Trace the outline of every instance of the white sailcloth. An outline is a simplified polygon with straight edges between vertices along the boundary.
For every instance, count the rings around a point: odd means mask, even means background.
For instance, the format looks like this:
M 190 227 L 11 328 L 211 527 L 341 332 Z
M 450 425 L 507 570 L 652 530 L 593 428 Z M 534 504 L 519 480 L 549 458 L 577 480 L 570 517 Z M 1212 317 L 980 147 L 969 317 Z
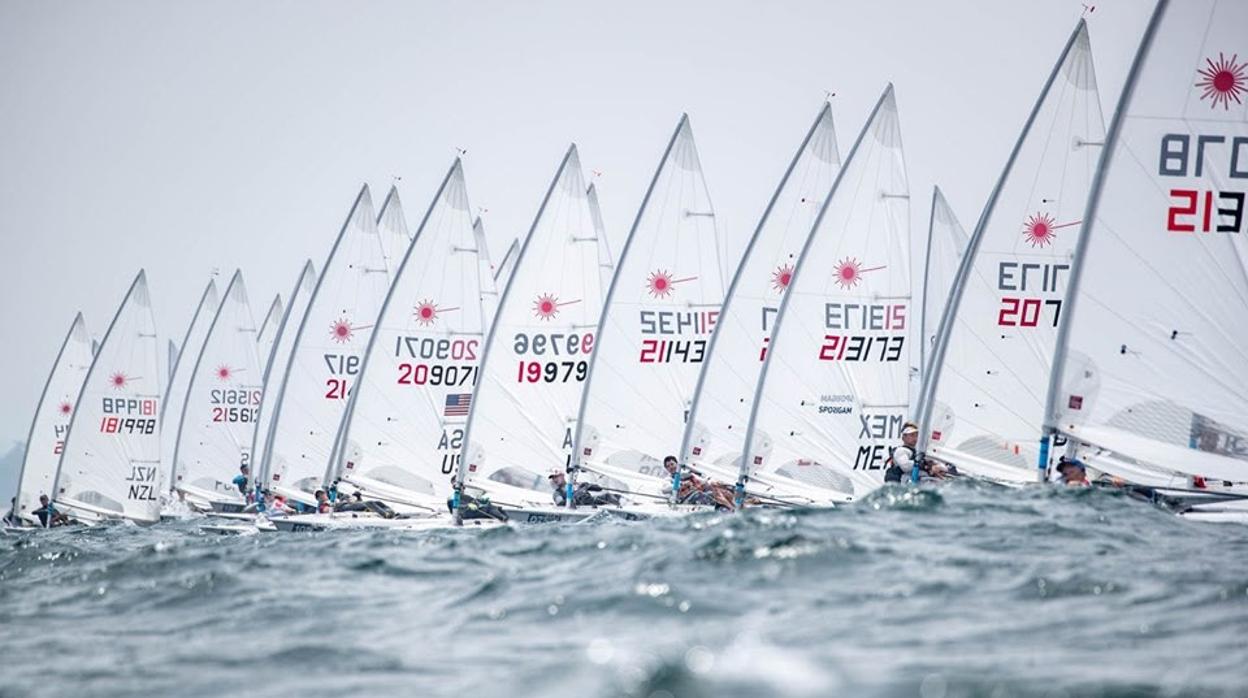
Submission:
M 81 314 L 77 313 L 58 353 L 38 403 L 28 436 L 16 494 L 16 514 L 29 523 L 38 524 L 38 518 L 30 513 L 40 508 L 39 497 L 44 494 L 52 498 L 54 479 L 75 405 L 92 360 L 92 343 Z
M 162 427 L 167 423 L 171 424 L 170 428 L 162 429 L 160 459 L 164 486 L 170 489 L 173 480 L 171 470 L 173 464 L 177 438 L 176 422 L 186 398 L 191 370 L 188 365 L 192 363 L 202 347 L 215 309 L 220 304 L 215 279 L 210 280 L 202 293 L 175 359 L 171 365 L 162 403 L 160 419 Z
M 824 102 L 764 212 L 735 275 L 702 371 L 681 450 L 681 463 L 720 465 L 734 473 L 739 470 L 749 418 L 776 312 L 792 277 L 799 253 L 810 234 L 821 206 L 831 189 L 841 164 L 830 105 Z
M 687 116 L 682 116 L 646 195 L 620 257 L 596 337 L 577 433 L 575 454 L 578 461 L 595 461 L 628 470 L 667 477 L 661 459 L 677 452 L 702 363 L 724 299 L 726 270 L 714 213 Z
M 479 275 L 480 267 L 462 166 L 457 158 L 441 184 L 400 267 L 395 283 L 386 297 L 343 426 L 343 451 L 337 474 L 365 490 L 377 486 L 444 499 L 451 492 L 451 476 L 459 458 L 465 424 L 473 396 L 485 332 Z
M 1248 3 L 1219 0 L 1191 0 L 1180 3 L 1162 1 L 1157 6 L 1122 94 L 1088 208 L 1058 345 L 1058 361 L 1049 397 L 1049 424 L 1078 440 L 1109 448 L 1120 456 L 1176 473 L 1248 482 L 1248 263 L 1248 98 Z
M 268 482 L 294 496 L 314 490 L 323 484 L 344 410 L 357 381 L 363 353 L 372 334 L 374 322 L 390 283 L 369 190 L 366 185 L 360 192 L 318 278 L 306 312 L 296 330 L 290 361 L 276 386 L 271 431 L 262 467 Z
M 157 337 L 145 272 L 140 271 L 106 332 L 85 379 L 75 407 L 55 480 L 55 502 L 66 507 L 98 516 L 118 517 L 149 522 L 159 520 L 162 470 L 160 464 L 162 423 L 159 371 L 163 356 Z
M 478 277 L 481 290 L 481 300 L 484 316 L 484 327 L 490 327 L 499 302 L 499 290 L 494 282 L 495 270 L 489 254 L 486 236 L 481 218 L 477 217 L 473 223 L 474 243 L 478 253 L 479 267 Z
M 513 239 L 506 252 L 501 262 L 498 264 L 494 274 L 494 280 L 497 289 L 505 289 L 510 277 L 518 256 L 520 246 L 518 240 Z
M 392 185 L 378 213 L 377 226 L 385 260 L 385 267 L 392 281 L 402 261 L 403 257 L 411 243 L 412 237 L 409 231 L 397 187 Z
M 179 431 L 173 469 L 173 490 L 206 496 L 242 498 L 231 482 L 242 464 L 251 465 L 251 447 L 261 402 L 263 378 L 256 340 L 257 334 L 241 271 L 236 271 L 212 320 L 207 338 L 192 368 L 187 397 L 176 424 L 171 426 Z
M 751 467 L 844 492 L 849 484 L 857 497 L 881 484 L 889 447 L 896 443 L 909 410 L 910 324 L 915 320 L 911 300 L 909 197 L 894 91 L 891 84 L 880 98 L 844 164 L 796 262 L 792 279 L 781 303 L 756 394 L 745 450 Z
M 263 455 L 266 451 L 271 431 L 278 392 L 276 388 L 285 373 L 290 360 L 298 328 L 308 308 L 316 283 L 317 276 L 312 261 L 307 259 L 302 267 L 295 284 L 289 296 L 290 302 L 276 327 L 274 342 L 267 355 L 261 355 L 261 360 L 265 365 L 262 384 L 261 402 L 251 448 L 253 467 L 253 476 L 257 482 L 269 482 L 263 466 Z
M 167 359 L 166 370 L 163 376 L 161 395 L 166 397 L 169 385 L 169 380 L 173 374 L 179 354 L 179 349 L 176 343 L 170 339 L 167 343 Z M 93 340 L 93 354 L 98 340 Z
M 605 294 L 600 271 L 600 244 L 576 146 L 571 146 L 564 157 L 523 246 L 483 354 L 482 376 L 473 399 L 464 447 L 464 482 L 470 485 L 491 481 L 540 491 L 549 496 L 550 488 L 545 475 L 553 469 L 565 470 L 569 464 L 578 413 Z
M 284 312 L 284 308 L 281 295 L 277 294 L 274 298 L 259 327 L 257 335 L 257 348 L 262 367 L 267 366 L 267 362 L 276 341 Z
M 600 274 L 600 285 L 604 290 L 608 288 L 614 275 L 615 264 L 606 232 L 597 194 L 596 184 L 591 183 L 586 191 L 593 223 L 594 234 L 598 241 L 598 263 Z
M 924 373 L 927 369 L 927 359 L 935 345 L 944 309 L 968 242 L 968 236 L 939 187 L 934 187 L 923 275 L 922 299 L 923 308 L 919 335 L 923 344 L 919 348 L 921 355 L 919 365 Z
M 1081 219 L 1104 140 L 1104 130 L 1086 25 L 1081 20 L 1069 39 L 1039 97 L 969 243 L 965 275 L 955 286 L 942 338 L 937 340 L 931 379 L 920 413 L 932 412 L 918 447 L 937 458 L 955 463 L 962 471 L 1009 481 L 1034 481 L 1037 437 L 1043 423 L 1045 397 Z

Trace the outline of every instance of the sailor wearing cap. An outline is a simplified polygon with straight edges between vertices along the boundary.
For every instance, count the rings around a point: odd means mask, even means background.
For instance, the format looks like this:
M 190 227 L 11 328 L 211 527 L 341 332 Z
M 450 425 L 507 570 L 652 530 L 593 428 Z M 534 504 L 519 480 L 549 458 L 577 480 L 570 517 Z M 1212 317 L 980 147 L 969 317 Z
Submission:
M 1069 457 L 1062 455 L 1056 468 L 1059 475 L 1059 481 L 1066 486 L 1079 487 L 1086 487 L 1091 485 L 1088 479 L 1086 465 L 1079 458 Z
M 899 483 L 909 476 L 917 458 L 916 448 L 918 433 L 918 426 L 913 422 L 905 422 L 901 432 L 902 444 L 892 450 L 885 473 L 884 482 L 889 483 Z

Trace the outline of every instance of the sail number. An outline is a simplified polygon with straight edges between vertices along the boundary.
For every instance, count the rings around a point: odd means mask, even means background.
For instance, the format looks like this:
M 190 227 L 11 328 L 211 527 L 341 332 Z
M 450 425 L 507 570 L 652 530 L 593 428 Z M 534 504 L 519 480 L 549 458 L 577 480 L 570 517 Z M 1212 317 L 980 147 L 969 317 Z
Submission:
M 156 418 L 140 418 L 109 416 L 104 416 L 100 424 L 100 432 L 108 434 L 134 434 L 151 435 L 155 433 Z
M 324 397 L 330 400 L 340 400 L 347 399 L 350 395 L 350 382 L 345 376 L 353 376 L 359 373 L 361 361 L 360 357 L 352 354 L 336 354 L 328 353 L 323 356 L 331 377 L 326 379 L 325 384 L 326 390 Z
M 259 405 L 261 401 L 261 390 L 253 390 L 214 389 L 210 391 L 210 403 L 214 405 Z
M 905 336 L 839 335 L 824 335 L 824 343 L 820 348 L 819 361 L 844 361 L 865 362 L 869 361 L 888 362 L 896 362 L 900 359 L 905 340 Z
M 1206 177 L 1205 169 L 1212 163 L 1217 170 L 1216 158 L 1210 155 L 1223 154 L 1230 165 L 1225 171 L 1230 180 L 1248 180 L 1248 136 L 1230 136 L 1211 134 L 1196 134 L 1168 133 L 1161 137 L 1158 174 L 1165 177 L 1200 178 Z M 1170 232 L 1185 233 L 1202 232 L 1237 233 L 1248 231 L 1245 227 L 1245 192 L 1216 190 L 1175 188 L 1168 190 L 1172 205 L 1167 210 L 1166 229 Z M 1221 180 L 1222 171 L 1212 172 L 1207 176 Z
M 548 383 L 561 382 L 565 383 L 570 381 L 583 382 L 586 377 L 588 369 L 588 362 L 583 361 L 550 361 L 546 362 L 532 361 L 520 361 L 518 365 L 517 382 L 526 382 L 533 383 L 544 382 Z
M 396 337 L 394 357 L 399 358 L 412 358 L 463 361 L 476 361 L 479 344 L 479 339 L 456 339 L 404 336 Z
M 212 421 L 215 423 L 252 423 L 258 421 L 259 408 L 233 407 L 214 407 L 211 409 Z
M 594 334 L 562 333 L 516 333 L 514 338 L 513 351 L 518 355 L 532 354 L 540 356 L 549 353 L 553 355 L 567 355 L 588 354 L 592 352 L 594 341 Z
M 1035 327 L 1039 325 L 1045 308 L 1052 308 L 1052 318 L 1051 325 L 1057 328 L 1062 304 L 1061 299 L 1019 298 L 1014 297 L 1004 297 L 998 315 L 998 325 L 1014 327 Z
M 435 385 L 462 386 L 468 384 L 475 384 L 477 365 L 451 365 L 416 363 L 404 363 L 398 364 L 398 374 L 397 383 L 401 385 Z
M 667 340 L 643 339 L 639 359 L 640 363 L 701 363 L 705 356 L 707 340 Z

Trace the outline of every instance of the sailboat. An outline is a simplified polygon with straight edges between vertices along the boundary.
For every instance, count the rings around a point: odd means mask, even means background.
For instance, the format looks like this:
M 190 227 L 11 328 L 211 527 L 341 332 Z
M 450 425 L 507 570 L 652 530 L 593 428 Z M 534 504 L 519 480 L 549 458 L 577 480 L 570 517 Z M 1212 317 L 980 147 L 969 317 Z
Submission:
M 514 521 L 543 522 L 586 517 L 588 512 L 574 513 L 551 506 L 552 486 L 548 477 L 553 468 L 563 473 L 570 466 L 577 414 L 580 407 L 606 291 L 600 272 L 601 245 L 576 145 L 569 146 L 517 257 L 516 265 L 499 307 L 497 318 L 483 347 L 481 373 L 468 418 L 456 488 L 477 499 L 489 495 Z
M 678 448 L 701 368 L 724 299 L 728 266 L 688 116 L 683 114 L 665 151 L 622 250 L 595 337 L 574 442 L 572 475 L 584 470 L 626 482 L 638 478 L 669 480 L 662 460 Z
M 746 433 L 743 471 L 779 474 L 826 490 L 846 492 L 857 498 L 881 485 L 890 446 L 895 444 L 909 411 L 911 299 L 909 193 L 893 86 L 889 85 L 877 102 L 840 171 L 793 266 L 792 275 L 775 318 Z
M 955 464 L 959 472 L 1010 484 L 1035 480 L 1036 434 L 1043 423 L 1045 392 L 1051 370 L 1059 320 L 1067 303 L 1072 259 L 1079 237 L 1079 226 L 1104 140 L 1102 117 L 1086 24 L 1080 20 L 1061 51 L 977 224 L 953 287 L 931 358 L 929 377 L 919 406 L 920 424 L 918 450 L 935 459 Z
M 180 413 L 186 398 L 190 377 L 190 368 L 186 365 L 191 363 L 203 345 L 214 310 L 219 304 L 219 297 L 214 277 L 208 283 L 201 295 L 185 334 L 175 360 L 171 363 L 161 405 L 160 425 L 164 426 L 170 420 L 176 421 L 176 416 Z M 160 458 L 162 470 L 162 481 L 166 492 L 171 494 L 173 480 L 171 470 L 176 448 L 177 428 L 162 429 Z M 182 360 L 183 356 L 188 357 L 185 364 Z
M 741 466 L 749 417 L 778 308 L 792 278 L 798 255 L 813 229 L 820 207 L 832 187 L 841 164 L 829 102 L 824 102 L 802 141 L 763 214 L 735 274 L 707 352 L 683 437 L 679 461 L 726 482 L 735 482 L 739 475 L 749 477 L 751 468 Z M 812 502 L 810 484 L 775 475 L 765 479 L 760 473 L 751 486 L 751 494 Z M 837 491 L 825 491 L 819 499 L 838 499 Z
M 76 402 L 71 411 L 71 420 L 54 481 L 54 503 L 65 511 L 83 519 L 125 518 L 140 522 L 154 522 L 159 520 L 161 499 L 161 400 L 159 373 L 162 351 L 157 336 L 145 273 L 140 270 L 113 319 L 88 370 Z
M 258 355 L 262 363 L 262 369 L 266 364 L 276 341 L 284 312 L 284 308 L 281 295 L 277 294 L 269 306 L 265 316 L 261 322 L 257 334 L 257 345 Z
M 1243 490 L 1248 478 L 1248 291 L 1248 217 L 1244 210 L 1248 181 L 1248 3 L 1208 0 L 1175 3 L 1162 0 L 1155 8 L 1123 89 L 1083 218 L 1083 229 L 1069 281 L 1070 292 L 1057 337 L 1052 379 L 1048 387 L 1039 474 L 1050 468 L 1049 443 L 1069 442 L 1090 465 L 1133 482 L 1206 492 Z M 1248 520 L 1248 507 L 1242 502 L 1196 507 L 1190 514 L 1199 518 Z
M 38 526 L 40 521 L 32 512 L 41 507 L 40 495 L 52 495 L 55 475 L 75 405 L 93 357 L 92 341 L 86 329 L 82 314 L 77 313 L 62 343 L 40 397 L 26 442 L 25 451 L 15 495 L 16 504 L 13 512 L 21 523 Z
M 261 456 L 267 449 L 268 440 L 271 434 L 272 416 L 276 408 L 276 384 L 284 375 L 291 356 L 298 327 L 307 310 L 317 279 L 315 269 L 311 260 L 306 260 L 288 297 L 290 301 L 280 319 L 275 331 L 272 345 L 267 354 L 261 354 L 261 360 L 264 365 L 261 400 L 253 433 L 251 449 L 253 476 L 258 483 L 268 482 L 267 474 L 264 470 Z
M 207 510 L 217 503 L 226 504 L 225 511 L 241 511 L 247 497 L 231 482 L 243 465 L 252 466 L 251 447 L 261 402 L 263 378 L 257 343 L 257 333 L 241 271 L 236 271 L 230 281 L 220 305 L 214 312 L 205 341 L 191 368 L 187 397 L 171 428 L 177 430 L 172 489 L 198 509 Z
M 486 327 L 481 293 L 480 264 L 462 166 L 456 158 L 435 195 L 385 297 L 360 368 L 356 387 L 341 423 L 341 452 L 326 473 L 326 480 L 340 483 L 340 490 L 354 489 L 367 498 L 385 501 L 400 511 L 429 514 L 443 513 L 452 490 L 451 479 L 458 461 L 464 426 L 472 403 Z
M 325 473 L 336 449 L 336 435 L 349 398 L 355 386 L 377 312 L 391 283 L 368 186 L 362 187 L 310 295 L 306 311 L 295 329 L 290 357 L 280 378 L 275 375 L 272 421 L 264 452 L 260 455 L 264 477 L 260 485 L 303 505 L 315 504 L 314 491 L 324 486 Z M 387 208 L 395 201 L 388 197 Z

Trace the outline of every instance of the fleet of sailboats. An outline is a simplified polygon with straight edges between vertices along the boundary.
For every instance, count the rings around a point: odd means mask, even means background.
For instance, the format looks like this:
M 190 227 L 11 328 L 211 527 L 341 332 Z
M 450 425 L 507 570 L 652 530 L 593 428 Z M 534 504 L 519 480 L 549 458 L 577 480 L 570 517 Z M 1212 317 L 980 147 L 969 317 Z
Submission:
M 494 258 L 469 202 L 463 161 L 454 160 L 413 234 L 394 186 L 375 216 L 368 187 L 362 188 L 320 272 L 306 261 L 288 295 L 274 298 L 257 325 L 240 271 L 218 295 L 216 278 L 208 282 L 179 344 L 158 339 L 146 275 L 139 272 L 97 347 L 79 313 L 62 343 L 33 417 L 9 526 L 127 519 L 148 524 L 180 509 L 243 519 L 240 525 L 297 529 L 350 525 L 407 527 L 579 520 L 598 513 L 636 519 L 720 507 L 841 505 L 883 487 L 902 436 L 916 434 L 913 482 L 924 478 L 923 462 L 944 464 L 941 471 L 1020 487 L 1074 466 L 1199 519 L 1248 521 L 1248 264 L 1245 189 L 1248 172 L 1248 5 L 1222 0 L 1158 1 L 1106 131 L 1086 23 L 1080 20 L 1062 49 L 969 236 L 938 186 L 932 193 L 925 237 L 911 234 L 911 201 L 895 90 L 887 85 L 842 161 L 828 101 L 819 108 L 738 260 L 727 252 L 688 117 L 680 117 L 617 257 L 613 256 L 594 183 L 587 182 L 575 144 L 561 159 L 527 234 Z

